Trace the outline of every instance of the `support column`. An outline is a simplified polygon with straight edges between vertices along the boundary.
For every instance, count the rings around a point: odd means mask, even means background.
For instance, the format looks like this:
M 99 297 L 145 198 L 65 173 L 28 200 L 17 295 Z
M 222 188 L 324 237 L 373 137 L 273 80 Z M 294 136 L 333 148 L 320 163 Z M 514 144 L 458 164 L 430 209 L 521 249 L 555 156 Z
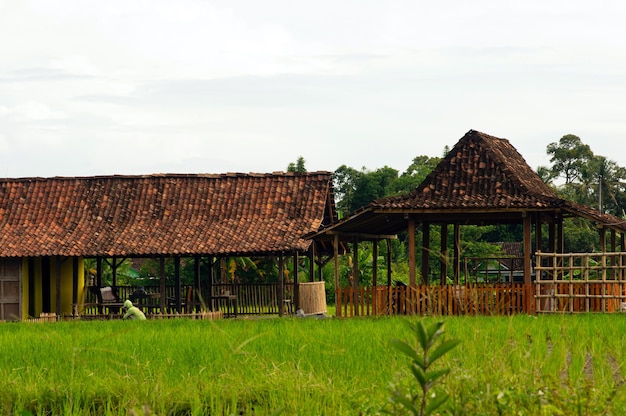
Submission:
M 409 285 L 412 287 L 416 286 L 416 262 L 415 253 L 416 249 L 415 238 L 415 221 L 413 217 L 408 218 L 408 231 L 407 229 L 408 237 L 408 246 L 409 276 Z
M 174 294 L 176 309 L 177 314 L 182 312 L 181 304 L 181 282 L 180 269 L 181 261 L 180 256 L 174 256 L 174 275 L 175 281 Z
M 284 291 L 284 259 L 282 251 L 279 255 L 278 273 L 279 273 L 279 316 L 281 317 L 285 314 L 284 307 L 284 298 L 285 300 Z
M 333 244 L 334 266 L 334 278 L 335 296 L 336 314 L 337 318 L 342 316 L 341 311 L 340 292 L 339 283 L 339 263 L 338 259 L 339 247 L 339 236 L 334 234 Z
M 429 263 L 430 241 L 430 223 L 426 222 L 422 222 L 422 245 L 421 254 L 422 260 L 421 271 L 422 275 L 421 282 L 422 285 L 427 285 L 429 281 Z
M 531 218 L 527 215 L 523 215 L 523 233 L 524 239 L 523 243 L 524 253 L 524 262 L 523 266 L 524 274 L 524 284 L 531 284 L 531 258 L 532 254 L 531 237 Z
M 446 285 L 448 262 L 448 224 L 441 224 L 440 253 L 440 285 Z
M 293 259 L 293 267 L 294 271 L 293 278 L 293 293 L 292 297 L 293 307 L 293 313 L 299 309 L 299 289 L 298 284 L 299 286 L 298 259 L 299 256 L 297 251 L 295 251 Z
M 159 261 L 159 271 L 160 293 L 161 297 L 160 302 L 160 310 L 162 314 L 166 311 L 166 285 L 165 262 L 165 258 L 160 256 Z
M 372 286 L 375 287 L 377 286 L 378 274 L 378 241 L 379 240 L 375 239 L 372 244 L 373 244 L 372 251 L 372 260 L 373 266 L 372 275 Z
M 461 258 L 460 235 L 460 224 L 454 224 L 454 249 L 453 247 L 454 253 L 454 279 L 456 284 L 460 284 L 461 266 Z
M 387 269 L 387 284 L 388 288 L 390 288 L 392 284 L 392 254 L 391 239 L 386 239 L 387 257 L 386 255 Z

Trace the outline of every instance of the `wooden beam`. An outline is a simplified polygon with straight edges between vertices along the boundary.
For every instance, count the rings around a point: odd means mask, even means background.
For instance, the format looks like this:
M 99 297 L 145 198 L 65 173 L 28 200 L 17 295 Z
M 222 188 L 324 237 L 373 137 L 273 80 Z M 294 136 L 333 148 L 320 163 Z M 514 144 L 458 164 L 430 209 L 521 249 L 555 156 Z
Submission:
M 284 285 L 284 257 L 281 251 L 278 258 L 279 264 L 278 263 L 279 283 L 279 317 L 283 316 L 285 312 L 284 303 L 285 296 Z
M 324 233 L 331 236 L 336 235 L 343 237 L 341 240 L 346 241 L 352 241 L 355 237 L 362 241 L 370 241 L 384 239 L 397 239 L 397 235 L 393 234 L 380 234 L 360 233 L 342 232 L 331 230 L 329 230 Z

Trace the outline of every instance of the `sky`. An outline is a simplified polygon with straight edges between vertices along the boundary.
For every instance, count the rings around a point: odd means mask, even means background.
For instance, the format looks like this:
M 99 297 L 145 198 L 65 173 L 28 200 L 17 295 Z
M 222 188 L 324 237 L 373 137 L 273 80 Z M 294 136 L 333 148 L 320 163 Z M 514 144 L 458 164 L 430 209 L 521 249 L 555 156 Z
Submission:
M 283 171 L 302 155 L 309 171 L 333 171 L 342 165 L 373 170 L 389 165 L 402 173 L 417 155 L 440 156 L 471 129 L 510 140 L 532 168 L 550 164 L 545 147 L 567 134 L 575 134 L 596 153 L 626 166 L 626 1 L 380 0 L 223 0 L 0 0 L 0 177 L 32 177 L 112 175 L 117 174 L 263 172 Z

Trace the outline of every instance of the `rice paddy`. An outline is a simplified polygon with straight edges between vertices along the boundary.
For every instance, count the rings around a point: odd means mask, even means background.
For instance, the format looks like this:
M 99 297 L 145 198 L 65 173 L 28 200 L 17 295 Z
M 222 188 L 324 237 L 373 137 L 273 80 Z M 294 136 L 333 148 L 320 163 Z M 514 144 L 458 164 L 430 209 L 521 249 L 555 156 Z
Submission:
M 397 410 L 390 401 L 390 388 L 412 391 L 407 359 L 388 345 L 393 338 L 412 342 L 404 320 L 420 318 L 389 318 L 317 319 L 239 319 L 216 321 L 186 320 L 63 322 L 45 324 L 13 323 L 0 324 L 0 414 L 128 415 L 132 414 L 193 415 L 348 415 L 392 413 Z M 462 342 L 440 360 L 451 370 L 442 387 L 450 396 L 442 414 L 505 415 L 566 414 L 619 414 L 626 406 L 624 379 L 626 315 L 608 315 L 421 318 L 427 321 L 445 320 L 446 335 Z

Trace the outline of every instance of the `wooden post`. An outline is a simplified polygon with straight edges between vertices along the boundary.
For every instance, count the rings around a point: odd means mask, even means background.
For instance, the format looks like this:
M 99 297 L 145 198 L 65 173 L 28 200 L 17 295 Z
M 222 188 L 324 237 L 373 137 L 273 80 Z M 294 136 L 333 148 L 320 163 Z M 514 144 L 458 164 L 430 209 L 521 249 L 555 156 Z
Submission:
M 293 293 L 292 297 L 293 307 L 293 313 L 299 309 L 299 286 L 298 259 L 299 256 L 296 250 L 293 257 L 293 267 L 294 271 L 293 282 Z
M 523 264 L 524 276 L 524 285 L 529 288 L 531 284 L 531 222 L 530 218 L 527 214 L 523 214 L 523 238 L 524 260 Z M 531 309 L 531 304 L 530 295 L 525 298 L 524 312 L 530 313 Z
M 159 266 L 160 288 L 160 293 L 161 297 L 160 302 L 160 310 L 162 314 L 166 312 L 166 300 L 167 296 L 166 291 L 166 286 L 165 263 L 165 257 L 159 257 Z
M 454 279 L 456 284 L 460 284 L 461 267 L 461 263 L 460 230 L 460 224 L 455 223 L 454 226 Z
M 174 274 L 175 282 L 174 293 L 176 308 L 176 313 L 181 313 L 181 282 L 180 269 L 181 261 L 180 256 L 174 256 Z
M 542 246 L 542 229 L 541 214 L 537 214 L 535 224 L 535 251 L 543 251 Z
M 283 253 L 280 251 L 279 256 L 278 272 L 279 274 L 279 315 L 281 318 L 284 314 L 284 298 L 285 300 L 284 293 L 284 262 Z
M 422 246 L 421 255 L 422 259 L 421 272 L 422 275 L 421 280 L 421 285 L 427 285 L 429 281 L 429 263 L 430 241 L 430 223 L 426 222 L 422 222 Z
M 36 302 L 35 278 L 35 260 L 33 257 L 29 257 L 28 260 L 28 315 L 35 318 L 37 308 L 35 302 Z
M 372 268 L 373 266 L 372 275 L 372 283 L 373 287 L 377 287 L 378 273 L 378 241 L 379 240 L 375 239 L 372 244 L 373 244 L 372 251 L 372 264 L 373 262 Z
M 312 282 L 314 281 L 315 273 L 315 244 L 313 241 L 309 248 L 309 281 Z
M 341 308 L 339 298 L 340 294 L 339 281 L 339 263 L 338 259 L 339 247 L 339 237 L 336 233 L 334 236 L 333 243 L 334 267 L 334 276 L 335 296 L 336 312 L 336 316 L 341 317 Z
M 446 285 L 448 262 L 448 224 L 441 224 L 441 233 L 440 244 L 441 248 L 440 253 L 440 285 Z
M 112 286 L 115 287 L 118 285 L 117 282 L 117 261 L 115 256 L 113 256 L 110 265 L 111 265 L 112 273 Z
M 79 261 L 78 257 L 73 257 L 72 260 L 72 303 L 74 304 L 78 303 L 78 299 L 79 271 Z
M 386 238 L 387 254 L 387 297 L 388 295 L 387 304 L 387 311 L 390 316 L 392 313 L 392 255 L 391 240 Z
M 353 240 L 353 260 L 352 281 L 352 285 L 353 293 L 352 302 L 354 306 L 355 316 L 359 316 L 359 307 L 358 300 L 359 298 L 357 293 L 359 284 L 359 276 L 358 253 L 358 241 L 356 237 Z
M 61 256 L 56 256 L 56 277 L 55 300 L 55 311 L 57 316 L 61 316 L 61 275 L 62 271 L 61 269 L 62 263 Z
M 416 262 L 415 253 L 416 249 L 415 238 L 415 219 L 411 216 L 408 220 L 408 231 L 407 229 L 408 237 L 408 246 L 409 276 L 409 285 L 412 287 L 416 286 Z
M 103 282 L 102 280 L 103 274 L 102 257 L 97 257 L 96 262 L 96 285 L 97 287 L 101 287 L 103 286 Z

